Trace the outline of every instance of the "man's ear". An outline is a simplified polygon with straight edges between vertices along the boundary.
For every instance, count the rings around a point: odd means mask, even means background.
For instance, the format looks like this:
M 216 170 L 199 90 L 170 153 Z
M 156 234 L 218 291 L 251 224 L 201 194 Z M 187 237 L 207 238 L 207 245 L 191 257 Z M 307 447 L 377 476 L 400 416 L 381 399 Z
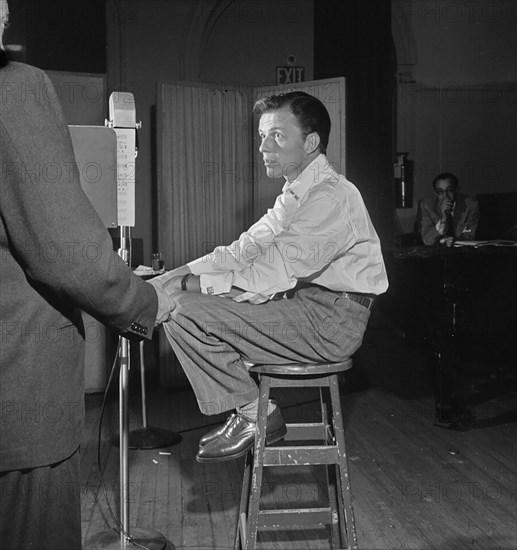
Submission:
M 319 146 L 320 142 L 320 137 L 318 133 L 316 132 L 312 132 L 307 135 L 305 139 L 304 148 L 306 154 L 310 154 L 317 150 Z

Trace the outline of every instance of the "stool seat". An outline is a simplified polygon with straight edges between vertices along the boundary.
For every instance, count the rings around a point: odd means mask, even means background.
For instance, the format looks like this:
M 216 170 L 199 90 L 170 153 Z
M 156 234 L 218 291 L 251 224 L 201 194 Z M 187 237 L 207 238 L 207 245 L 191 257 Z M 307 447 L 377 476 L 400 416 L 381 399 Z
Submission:
M 299 363 L 293 364 L 271 365 L 258 365 L 252 364 L 249 370 L 256 373 L 261 374 L 297 376 L 329 375 L 338 372 L 342 372 L 348 370 L 352 367 L 352 360 L 349 359 L 345 361 L 337 363 L 317 363 L 305 364 Z
M 339 363 L 296 363 L 281 365 L 252 364 L 244 361 L 250 372 L 257 374 L 260 380 L 256 435 L 254 447 L 247 453 L 241 492 L 241 498 L 234 550 L 255 550 L 259 529 L 292 529 L 296 527 L 330 527 L 330 547 L 335 550 L 357 550 L 357 538 L 354 516 L 338 381 L 339 373 L 351 368 L 352 360 L 348 358 Z M 320 506 L 309 505 L 304 508 L 299 501 L 296 508 L 261 509 L 261 501 L 263 470 L 269 467 L 304 468 L 308 466 L 324 468 L 326 476 L 326 497 Z M 315 422 L 295 422 L 286 424 L 287 432 L 283 441 L 272 444 L 266 444 L 268 409 L 271 388 L 294 389 L 301 387 L 319 389 L 320 411 Z

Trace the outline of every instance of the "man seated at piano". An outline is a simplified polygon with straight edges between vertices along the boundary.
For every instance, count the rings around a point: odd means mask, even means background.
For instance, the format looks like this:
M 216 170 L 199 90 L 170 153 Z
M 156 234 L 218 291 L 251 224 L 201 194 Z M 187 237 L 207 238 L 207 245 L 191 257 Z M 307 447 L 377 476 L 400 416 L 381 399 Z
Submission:
M 416 227 L 424 245 L 433 245 L 438 243 L 450 246 L 457 240 L 475 240 L 479 219 L 479 205 L 477 200 L 457 192 L 458 184 L 458 179 L 453 173 L 441 173 L 433 179 L 434 196 L 424 198 L 419 202 L 417 212 Z

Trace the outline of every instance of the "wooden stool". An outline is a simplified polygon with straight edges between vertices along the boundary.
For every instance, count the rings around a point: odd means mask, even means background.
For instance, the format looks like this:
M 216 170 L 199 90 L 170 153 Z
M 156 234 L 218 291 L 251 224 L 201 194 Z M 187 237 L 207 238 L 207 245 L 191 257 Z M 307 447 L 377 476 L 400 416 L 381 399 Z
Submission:
M 260 388 L 255 446 L 247 455 L 243 479 L 235 545 L 235 549 L 255 550 L 258 529 L 278 527 L 290 528 L 294 525 L 305 527 L 331 525 L 331 548 L 348 550 L 357 548 L 357 538 L 353 511 L 343 424 L 338 383 L 338 373 L 349 369 L 353 364 L 350 359 L 341 363 L 273 365 L 253 365 L 249 371 L 259 374 Z M 326 471 L 329 505 L 318 508 L 260 510 L 263 468 L 271 466 L 304 466 L 309 465 L 326 465 Z M 296 388 L 301 387 L 320 387 L 321 422 L 287 424 L 287 435 L 282 442 L 270 446 L 265 444 L 268 401 L 272 387 Z M 329 425 L 328 404 L 330 404 L 332 423 Z M 330 391 L 330 403 L 327 397 L 325 387 Z M 283 442 L 299 442 L 287 446 Z M 315 440 L 324 443 L 314 444 Z

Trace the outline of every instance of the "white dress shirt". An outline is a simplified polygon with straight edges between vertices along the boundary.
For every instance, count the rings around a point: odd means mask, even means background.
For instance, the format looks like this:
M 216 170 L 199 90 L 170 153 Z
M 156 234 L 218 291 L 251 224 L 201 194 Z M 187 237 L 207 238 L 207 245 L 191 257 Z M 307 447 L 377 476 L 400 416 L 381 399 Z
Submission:
M 189 263 L 188 267 L 196 275 L 200 275 L 201 291 L 210 294 L 222 294 L 230 291 L 232 286 L 244 290 L 246 298 L 254 294 L 270 296 L 295 287 L 298 281 L 318 284 L 331 290 L 365 293 L 378 295 L 386 291 L 388 283 L 379 240 L 358 189 L 343 176 L 334 171 L 324 155 L 320 154 L 292 183 L 286 182 L 272 209 L 230 245 L 216 247 L 214 251 Z

